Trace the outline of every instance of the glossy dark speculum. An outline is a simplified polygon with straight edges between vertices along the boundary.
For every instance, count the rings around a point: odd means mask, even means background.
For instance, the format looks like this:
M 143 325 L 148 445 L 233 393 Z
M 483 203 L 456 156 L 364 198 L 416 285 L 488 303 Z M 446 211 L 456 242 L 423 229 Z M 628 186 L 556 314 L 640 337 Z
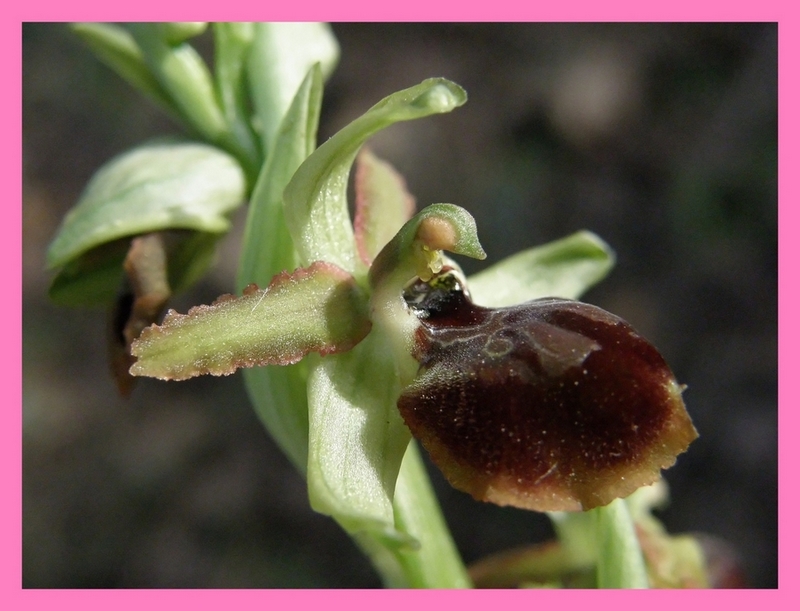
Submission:
M 412 433 L 418 438 L 451 484 L 481 500 L 542 511 L 589 509 L 628 495 L 642 485 L 653 483 L 697 435 L 683 404 L 681 390 L 663 357 L 625 321 L 593 305 L 550 297 L 506 308 L 492 309 L 475 306 L 452 276 L 437 279 L 434 286 L 419 282 L 407 292 L 407 300 L 420 317 L 415 356 L 421 365 L 417 377 L 403 392 L 397 405 Z

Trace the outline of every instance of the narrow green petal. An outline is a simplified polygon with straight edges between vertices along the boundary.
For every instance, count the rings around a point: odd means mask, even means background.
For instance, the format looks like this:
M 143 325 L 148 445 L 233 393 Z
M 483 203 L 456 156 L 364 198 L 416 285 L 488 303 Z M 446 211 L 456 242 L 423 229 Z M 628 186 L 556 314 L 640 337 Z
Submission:
M 248 209 L 238 276 L 238 288 L 242 289 L 250 283 L 266 284 L 270 278 L 282 270 L 295 268 L 296 262 L 295 250 L 284 219 L 282 193 L 291 176 L 300 164 L 315 148 L 322 93 L 322 76 L 319 67 L 312 67 L 299 89 L 273 140 L 272 148 L 254 189 Z M 256 412 L 275 441 L 301 472 L 305 472 L 308 458 L 308 410 L 305 363 L 290 366 L 254 368 L 243 371 L 245 383 Z
M 329 261 L 352 273 L 359 265 L 347 202 L 347 185 L 350 169 L 358 150 L 369 137 L 395 123 L 450 111 L 466 102 L 466 92 L 456 84 L 441 78 L 427 80 L 414 87 L 392 94 L 374 106 L 363 115 L 345 127 L 317 149 L 298 169 L 285 191 L 286 220 L 303 264 L 316 260 Z
M 370 326 L 366 311 L 366 298 L 347 273 L 327 263 L 316 263 L 309 267 L 276 276 L 265 291 L 250 286 L 241 297 L 223 296 L 210 306 L 196 306 L 186 316 L 170 311 L 160 326 L 154 325 L 145 329 L 132 346 L 131 352 L 138 360 L 131 368 L 131 374 L 170 380 L 181 380 L 203 374 L 228 375 L 238 368 L 274 364 L 280 365 L 295 363 L 310 352 L 328 354 L 350 349 L 368 333 Z
M 407 192 L 404 180 L 391 165 L 375 156 L 372 152 L 365 148 L 359 152 L 356 161 L 355 188 L 355 236 L 359 255 L 364 264 L 370 264 L 380 251 L 412 216 L 415 210 L 415 199 Z
M 581 231 L 560 240 L 515 254 L 468 278 L 468 286 L 475 303 L 488 307 L 504 307 L 543 297 L 576 298 L 607 275 L 614 263 L 614 254 L 610 247 L 597 236 L 587 231 Z
M 120 238 L 143 233 L 172 229 L 190 229 L 221 234 L 231 226 L 226 214 L 241 204 L 245 197 L 245 178 L 240 166 L 231 156 L 212 146 L 186 142 L 162 142 L 141 146 L 111 160 L 95 174 L 76 205 L 65 218 L 47 254 L 48 266 L 52 268 L 62 265 L 93 248 Z
M 254 37 L 247 68 L 253 103 L 262 143 L 263 150 L 268 150 L 271 145 L 283 117 L 290 105 L 298 88 L 312 66 L 319 62 L 324 79 L 328 77 L 338 62 L 339 54 L 338 44 L 329 26 L 323 23 L 308 22 L 304 23 L 255 23 Z

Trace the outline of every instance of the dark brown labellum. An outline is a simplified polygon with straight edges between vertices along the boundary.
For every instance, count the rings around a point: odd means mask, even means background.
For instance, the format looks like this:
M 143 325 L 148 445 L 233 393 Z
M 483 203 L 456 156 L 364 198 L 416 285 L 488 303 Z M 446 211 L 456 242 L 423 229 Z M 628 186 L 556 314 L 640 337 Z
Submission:
M 659 479 L 661 469 L 671 466 L 697 435 L 680 396 L 682 391 L 662 356 L 625 321 L 593 305 L 551 297 L 497 310 L 475 306 L 451 274 L 427 283 L 418 282 L 407 291 L 406 299 L 420 317 L 415 356 L 421 365 L 417 377 L 403 392 L 397 405 L 406 423 L 453 486 L 485 501 L 542 511 L 593 509 Z

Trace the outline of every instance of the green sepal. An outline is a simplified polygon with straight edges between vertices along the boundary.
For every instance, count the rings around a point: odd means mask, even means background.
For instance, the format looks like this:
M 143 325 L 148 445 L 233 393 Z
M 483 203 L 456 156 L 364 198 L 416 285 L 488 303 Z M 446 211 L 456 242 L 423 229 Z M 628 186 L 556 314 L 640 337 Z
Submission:
M 614 263 L 615 257 L 611 248 L 596 235 L 587 231 L 581 231 L 562 239 L 515 254 L 468 278 L 468 286 L 475 303 L 487 307 L 504 307 L 543 297 L 556 297 L 575 299 L 607 275 Z
M 395 123 L 451 111 L 466 101 L 466 94 L 461 87 L 445 79 L 437 78 L 424 81 L 418 85 L 386 97 L 363 115 L 346 126 L 318 148 L 298 169 L 285 191 L 286 220 L 303 265 L 315 260 L 327 260 L 352 273 L 363 267 L 358 258 L 347 202 L 347 185 L 350 169 L 358 150 L 369 137 Z
M 57 305 L 72 307 L 90 307 L 107 306 L 117 298 L 124 274 L 123 265 L 130 241 L 122 239 L 104 244 L 68 262 L 61 268 L 53 279 L 48 291 L 49 298 Z
M 364 338 L 370 330 L 366 298 L 351 276 L 339 268 L 324 262 L 317 262 L 308 267 L 277 275 L 266 289 L 260 291 L 253 284 L 240 296 L 224 295 L 208 306 L 195 306 L 185 316 L 170 310 L 161 324 L 146 328 L 132 345 L 131 354 L 137 358 L 130 371 L 131 375 L 153 377 L 166 380 L 181 380 L 200 375 L 229 375 L 239 368 L 267 365 L 285 365 L 295 363 L 312 351 L 325 355 L 349 350 Z

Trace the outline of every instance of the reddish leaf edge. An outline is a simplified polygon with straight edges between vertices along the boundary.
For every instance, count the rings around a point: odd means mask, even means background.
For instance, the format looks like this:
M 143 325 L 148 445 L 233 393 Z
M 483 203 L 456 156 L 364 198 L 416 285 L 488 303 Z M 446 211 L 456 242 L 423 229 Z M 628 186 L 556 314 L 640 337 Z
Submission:
M 194 306 L 184 315 L 172 309 L 168 310 L 161 324 L 154 324 L 144 329 L 131 346 L 131 356 L 141 357 L 145 345 L 160 335 L 178 332 L 187 321 L 243 300 L 251 300 L 257 308 L 267 295 L 286 290 L 290 285 L 305 281 L 319 274 L 326 274 L 337 280 L 335 291 L 344 292 L 345 296 L 353 299 L 353 305 L 357 306 L 356 295 L 361 291 L 352 275 L 332 263 L 317 260 L 306 267 L 298 268 L 291 272 L 283 271 L 273 277 L 266 289 L 260 289 L 254 282 L 244 288 L 241 297 L 228 293 L 221 295 L 209 305 L 205 304 Z M 249 357 L 239 356 L 227 362 L 223 359 L 213 357 L 196 361 L 189 365 L 184 364 L 165 368 L 166 372 L 161 374 L 153 373 L 137 359 L 130 368 L 130 375 L 152 377 L 164 380 L 180 381 L 203 375 L 227 376 L 242 368 L 272 365 L 283 366 L 297 363 L 312 352 L 324 356 L 349 351 L 364 339 L 371 329 L 372 323 L 365 314 L 351 332 L 335 342 L 316 342 L 284 353 L 267 352 Z

